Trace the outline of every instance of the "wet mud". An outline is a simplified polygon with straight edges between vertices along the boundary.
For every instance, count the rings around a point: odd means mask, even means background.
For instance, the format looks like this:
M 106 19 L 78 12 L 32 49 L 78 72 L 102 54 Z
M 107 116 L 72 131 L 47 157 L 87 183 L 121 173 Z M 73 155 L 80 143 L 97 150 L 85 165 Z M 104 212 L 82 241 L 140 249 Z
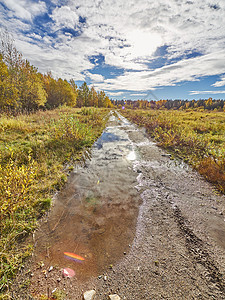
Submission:
M 225 299 L 224 281 L 225 259 L 225 197 L 216 193 L 213 187 L 181 160 L 173 159 L 150 138 L 146 135 L 145 131 L 128 122 L 124 117 L 112 111 L 109 122 L 104 132 L 91 151 L 90 160 L 86 160 L 83 166 L 77 167 L 71 175 L 65 188 L 57 195 L 52 209 L 47 220 L 40 225 L 40 229 L 35 234 L 35 249 L 32 261 L 28 267 L 31 271 L 29 294 L 27 298 L 21 289 L 14 289 L 18 299 L 38 299 L 39 294 L 46 295 L 50 298 L 55 290 L 64 293 L 64 299 L 81 299 L 85 290 L 96 289 L 96 299 L 107 300 L 109 294 L 117 293 L 123 299 L 133 300 L 148 299 Z M 72 261 L 64 257 L 64 252 L 72 252 L 85 258 L 84 262 Z M 76 275 L 72 279 L 62 278 L 62 270 L 65 266 L 73 269 Z

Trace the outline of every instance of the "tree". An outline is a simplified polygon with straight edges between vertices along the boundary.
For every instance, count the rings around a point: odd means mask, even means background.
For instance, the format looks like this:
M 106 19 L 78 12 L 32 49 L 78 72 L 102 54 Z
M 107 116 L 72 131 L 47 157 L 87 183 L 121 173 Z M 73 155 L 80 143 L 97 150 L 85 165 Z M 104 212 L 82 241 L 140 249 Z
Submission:
M 88 101 L 90 106 L 92 106 L 97 107 L 98 105 L 98 95 L 94 87 L 95 86 L 92 86 L 90 91 L 89 92 L 89 99 Z
M 4 63 L 2 55 L 0 53 L 0 107 L 1 109 L 14 108 L 17 106 L 18 94 L 18 90 L 15 85 L 13 85 L 10 78 L 8 69 L 6 64 Z
M 18 84 L 19 88 L 19 106 L 23 109 L 32 110 L 36 109 L 41 106 L 44 106 L 47 100 L 46 98 L 47 96 L 45 89 L 44 91 L 43 83 L 41 79 L 41 77 L 38 73 L 36 68 L 30 64 L 27 60 L 26 60 L 21 63 L 21 66 L 19 72 Z
M 63 104 L 74 107 L 91 106 L 109 107 L 112 105 L 110 99 L 106 96 L 104 92 L 97 93 L 93 86 L 90 91 L 86 82 L 83 83 L 79 89 L 72 78 L 69 82 L 60 78 L 55 80 L 50 72 L 44 75 L 40 74 L 36 68 L 23 58 L 21 53 L 16 50 L 11 37 L 8 33 L 1 34 L 0 53 L 0 108 L 5 109 L 9 108 L 14 110 L 18 109 L 35 110 L 43 106 L 49 108 L 53 108 Z

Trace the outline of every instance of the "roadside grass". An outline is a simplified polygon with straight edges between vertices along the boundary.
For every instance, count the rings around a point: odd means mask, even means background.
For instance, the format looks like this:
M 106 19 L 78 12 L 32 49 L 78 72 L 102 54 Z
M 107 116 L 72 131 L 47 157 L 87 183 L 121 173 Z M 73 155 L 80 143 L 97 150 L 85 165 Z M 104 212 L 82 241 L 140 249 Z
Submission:
M 32 245 L 24 242 L 29 233 L 33 232 L 37 225 L 37 219 L 49 209 L 51 205 L 51 198 L 55 191 L 60 189 L 64 185 L 67 180 L 67 174 L 72 169 L 72 165 L 81 160 L 86 148 L 90 147 L 101 133 L 105 126 L 108 110 L 92 108 L 84 109 L 63 107 L 50 111 L 42 111 L 29 115 L 22 115 L 14 117 L 4 115 L 0 117 L 0 234 L 0 299 L 7 299 L 7 291 L 17 270 L 23 267 L 23 260 L 32 253 Z
M 210 182 L 214 184 L 223 193 L 225 193 L 225 112 L 201 111 L 188 110 L 184 111 L 166 110 L 123 110 L 121 113 L 135 123 L 146 128 L 148 133 L 157 140 L 159 145 L 173 152 L 190 164 L 202 175 Z

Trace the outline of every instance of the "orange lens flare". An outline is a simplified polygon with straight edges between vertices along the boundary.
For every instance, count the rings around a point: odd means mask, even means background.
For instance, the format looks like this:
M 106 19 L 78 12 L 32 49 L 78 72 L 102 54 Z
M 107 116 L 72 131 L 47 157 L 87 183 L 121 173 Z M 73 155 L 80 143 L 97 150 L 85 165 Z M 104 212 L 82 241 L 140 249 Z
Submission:
M 81 262 L 85 260 L 84 258 L 76 254 L 67 252 L 64 252 L 64 254 L 65 258 L 79 262 Z

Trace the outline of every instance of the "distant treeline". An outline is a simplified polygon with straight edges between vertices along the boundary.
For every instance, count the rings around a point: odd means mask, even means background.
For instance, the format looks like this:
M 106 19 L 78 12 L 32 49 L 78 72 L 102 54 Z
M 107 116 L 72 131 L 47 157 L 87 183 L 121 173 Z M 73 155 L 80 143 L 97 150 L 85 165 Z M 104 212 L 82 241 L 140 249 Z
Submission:
M 112 102 L 115 106 L 131 108 L 136 109 L 136 108 L 141 109 L 149 109 L 147 108 L 156 109 L 172 109 L 176 110 L 181 109 L 201 109 L 212 110 L 225 111 L 225 100 L 217 100 L 210 98 L 209 99 L 191 100 L 192 101 L 186 100 L 161 100 L 157 101 L 139 100 L 135 101 L 129 100 L 112 100 Z
M 96 92 L 94 87 L 89 88 L 85 81 L 79 88 L 72 79 L 69 81 L 61 79 L 54 79 L 51 73 L 43 74 L 39 73 L 36 67 L 30 64 L 30 62 L 24 59 L 21 53 L 17 51 L 10 38 L 6 35 L 1 39 L 0 56 L 0 111 L 33 111 L 41 108 L 44 109 L 49 109 L 57 107 L 61 105 L 65 105 L 73 107 L 91 106 L 100 107 L 111 107 L 112 104 L 108 96 L 106 96 L 104 91 Z

